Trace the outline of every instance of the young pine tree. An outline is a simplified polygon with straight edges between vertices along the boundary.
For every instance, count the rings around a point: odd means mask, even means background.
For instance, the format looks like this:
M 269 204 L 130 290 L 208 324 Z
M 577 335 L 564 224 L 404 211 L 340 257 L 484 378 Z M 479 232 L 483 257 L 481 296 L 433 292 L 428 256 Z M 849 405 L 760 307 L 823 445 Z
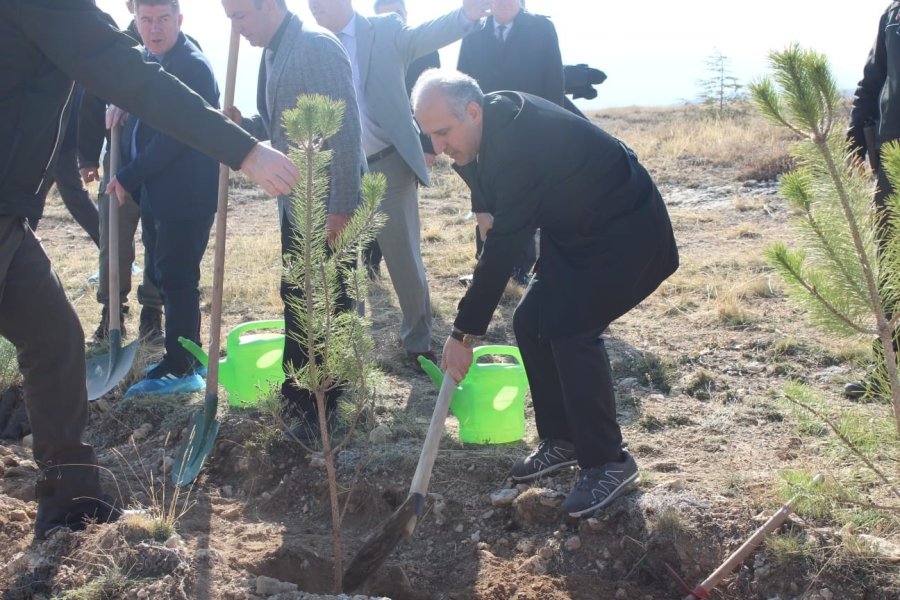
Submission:
M 881 387 L 889 389 L 898 435 L 900 431 L 900 382 L 893 342 L 900 313 L 891 315 L 890 307 L 897 306 L 900 289 L 900 235 L 885 235 L 879 250 L 878 236 L 879 216 L 873 206 L 873 183 L 863 166 L 851 156 L 841 130 L 837 128 L 842 100 L 824 55 L 792 45 L 783 51 L 769 54 L 775 80 L 766 78 L 750 86 L 751 94 L 760 111 L 774 122 L 794 132 L 799 140 L 792 150 L 799 168 L 782 178 L 781 191 L 798 212 L 795 225 L 802 247 L 794 250 L 779 242 L 765 252 L 769 260 L 785 279 L 792 297 L 808 310 L 814 323 L 827 331 L 844 336 L 876 336 L 883 352 L 885 384 Z M 895 146 L 884 149 L 882 160 L 891 180 L 900 183 L 900 148 Z M 885 213 L 895 231 L 900 231 L 900 199 L 895 193 L 887 202 Z
M 308 357 L 317 357 L 290 374 L 299 387 L 310 390 L 316 399 L 321 437 L 321 447 L 327 474 L 333 531 L 336 592 L 342 588 L 342 567 L 341 516 L 335 458 L 340 449 L 348 442 L 373 391 L 370 383 L 373 375 L 374 346 L 369 323 L 361 310 L 337 310 L 340 293 L 346 294 L 355 306 L 362 307 L 366 296 L 366 269 L 356 269 L 361 251 L 374 237 L 384 220 L 377 208 L 385 189 L 385 178 L 380 174 L 367 174 L 362 179 L 362 202 L 330 249 L 326 229 L 326 200 L 329 188 L 328 166 L 332 152 L 322 145 L 340 129 L 345 104 L 319 95 L 298 97 L 296 108 L 284 113 L 284 122 L 288 136 L 296 146 L 290 155 L 302 174 L 294 190 L 291 211 L 295 233 L 294 244 L 298 250 L 285 258 L 285 280 L 301 290 L 300 296 L 287 303 L 299 323 L 299 330 L 290 334 L 305 347 Z M 326 417 L 326 393 L 340 386 L 346 403 L 351 405 L 348 429 L 338 441 L 333 440 Z

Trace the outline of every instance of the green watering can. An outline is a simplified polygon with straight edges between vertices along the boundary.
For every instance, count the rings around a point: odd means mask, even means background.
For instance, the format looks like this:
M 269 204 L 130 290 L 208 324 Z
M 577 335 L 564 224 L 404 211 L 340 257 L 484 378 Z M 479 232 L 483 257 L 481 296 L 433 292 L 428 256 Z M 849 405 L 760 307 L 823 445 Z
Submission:
M 226 344 L 226 357 L 219 360 L 219 381 L 228 393 L 228 401 L 231 406 L 242 408 L 253 408 L 257 403 L 261 392 L 276 384 L 281 384 L 284 379 L 282 364 L 284 345 L 284 334 L 265 331 L 261 330 L 284 329 L 284 320 L 265 320 L 245 323 L 236 327 L 228 334 Z M 178 342 L 204 366 L 208 366 L 208 354 L 191 340 L 181 337 Z
M 459 421 L 459 437 L 462 442 L 480 444 L 497 444 L 518 441 L 524 437 L 525 427 L 524 396 L 529 386 L 519 350 L 516 346 L 489 345 L 473 348 L 473 363 L 466 376 L 454 389 L 450 409 Z M 422 368 L 431 378 L 436 388 L 440 389 L 444 375 L 432 361 L 420 356 L 418 360 Z M 489 356 L 512 356 L 517 363 L 478 363 L 479 358 Z

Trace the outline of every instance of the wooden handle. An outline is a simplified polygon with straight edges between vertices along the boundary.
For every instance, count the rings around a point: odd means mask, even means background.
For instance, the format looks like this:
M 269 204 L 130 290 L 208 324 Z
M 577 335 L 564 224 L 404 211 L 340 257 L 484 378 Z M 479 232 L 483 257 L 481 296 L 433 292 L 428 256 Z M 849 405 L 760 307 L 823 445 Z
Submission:
M 444 427 L 444 422 L 447 416 L 453 392 L 456 384 L 450 376 L 445 373 L 429 427 L 410 489 L 410 494 L 426 495 Z
M 219 173 L 215 241 L 213 285 L 213 295 L 210 322 L 210 339 L 208 356 L 207 393 L 216 393 L 218 384 L 220 343 L 226 238 L 228 189 L 230 169 L 227 165 L 221 164 Z M 240 37 L 236 28 L 232 25 L 229 48 L 223 108 L 233 107 Z
M 119 261 L 119 206 L 117 196 L 107 190 L 108 202 L 108 232 L 107 236 L 108 256 L 108 319 L 107 330 L 121 330 L 120 311 L 120 284 Z M 120 138 L 121 128 L 120 124 L 114 124 L 111 129 L 109 146 L 107 150 L 110 158 L 107 181 L 113 177 L 119 169 L 120 155 Z

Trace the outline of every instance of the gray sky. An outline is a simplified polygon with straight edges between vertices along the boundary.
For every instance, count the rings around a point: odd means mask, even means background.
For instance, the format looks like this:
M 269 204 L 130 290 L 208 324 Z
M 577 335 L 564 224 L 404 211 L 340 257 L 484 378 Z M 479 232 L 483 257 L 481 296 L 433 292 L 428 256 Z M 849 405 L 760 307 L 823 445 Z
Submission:
M 730 59 L 732 74 L 745 84 L 765 73 L 767 52 L 795 42 L 823 53 L 829 58 L 840 89 L 852 90 L 861 76 L 863 66 L 876 35 L 878 19 L 889 3 L 885 0 L 855 0 L 851 3 L 814 0 L 758 0 L 742 3 L 719 0 L 697 0 L 636 2 L 601 0 L 528 0 L 529 11 L 550 16 L 558 31 L 564 64 L 585 63 L 604 71 L 609 79 L 598 87 L 599 97 L 591 102 L 577 101 L 582 108 L 667 105 L 697 100 L 698 80 L 711 76 L 705 69 L 705 59 L 718 50 Z M 212 62 L 223 90 L 229 27 L 219 0 L 181 0 L 185 31 L 197 38 Z M 242 42 L 235 104 L 245 112 L 255 110 L 255 90 L 260 51 Z M 406 0 L 411 25 L 436 17 L 461 5 L 461 0 Z M 128 22 L 123 0 L 98 0 L 98 5 L 114 16 L 122 27 Z M 441 50 L 442 65 L 455 67 L 458 43 Z M 288 7 L 304 19 L 311 19 L 305 0 L 287 0 Z M 362 14 L 372 14 L 372 1 L 355 0 L 354 5 Z

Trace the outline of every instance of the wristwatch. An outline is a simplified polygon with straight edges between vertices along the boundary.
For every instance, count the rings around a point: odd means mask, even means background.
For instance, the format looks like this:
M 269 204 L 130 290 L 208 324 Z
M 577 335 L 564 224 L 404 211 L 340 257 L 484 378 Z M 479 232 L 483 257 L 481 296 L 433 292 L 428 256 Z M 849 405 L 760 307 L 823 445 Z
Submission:
M 456 340 L 461 342 L 465 347 L 469 348 L 473 348 L 475 344 L 479 337 L 473 335 L 464 333 L 455 328 L 450 332 L 450 337 Z

